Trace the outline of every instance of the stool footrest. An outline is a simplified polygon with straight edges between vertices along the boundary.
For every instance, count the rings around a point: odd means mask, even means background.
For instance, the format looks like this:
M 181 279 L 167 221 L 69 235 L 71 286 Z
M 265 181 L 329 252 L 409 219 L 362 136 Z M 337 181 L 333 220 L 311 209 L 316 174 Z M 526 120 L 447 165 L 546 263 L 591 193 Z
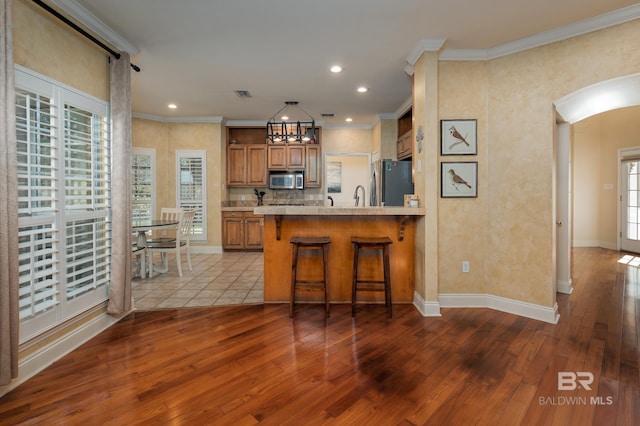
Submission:
M 359 291 L 385 291 L 385 285 L 384 281 L 380 282 L 359 282 L 356 286 L 356 290 Z
M 320 280 L 305 280 L 301 281 L 296 281 L 296 286 L 300 285 L 305 286 L 322 286 L 324 289 L 325 284 L 324 281 Z

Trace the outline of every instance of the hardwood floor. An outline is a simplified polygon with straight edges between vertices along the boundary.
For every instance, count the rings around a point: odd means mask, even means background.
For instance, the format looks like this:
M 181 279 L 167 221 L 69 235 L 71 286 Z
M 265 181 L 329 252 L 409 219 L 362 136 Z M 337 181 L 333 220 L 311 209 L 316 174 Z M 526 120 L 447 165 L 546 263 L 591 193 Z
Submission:
M 557 295 L 561 318 L 557 326 L 487 309 L 444 309 L 440 318 L 422 318 L 411 305 L 395 305 L 393 319 L 387 319 L 383 305 L 358 306 L 357 317 L 352 320 L 349 305 L 334 305 L 327 321 L 320 305 L 297 305 L 295 319 L 289 319 L 287 304 L 183 309 L 134 313 L 0 399 L 0 424 L 105 424 L 109 425 L 148 424 L 294 425 L 309 424 L 558 425 L 640 425 L 639 342 L 640 272 L 637 267 L 618 263 L 621 253 L 602 249 L 574 249 L 573 274 L 575 290 L 572 295 Z M 558 390 L 558 372 L 582 372 L 594 374 L 592 384 L 583 373 L 577 374 L 592 389 Z

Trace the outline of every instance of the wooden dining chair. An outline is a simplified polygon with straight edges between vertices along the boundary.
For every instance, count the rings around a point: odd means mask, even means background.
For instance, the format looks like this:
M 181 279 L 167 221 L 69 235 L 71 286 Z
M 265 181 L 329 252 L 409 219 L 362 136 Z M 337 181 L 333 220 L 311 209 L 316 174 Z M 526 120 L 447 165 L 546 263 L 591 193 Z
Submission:
M 175 228 L 165 228 L 153 231 L 153 234 L 151 238 L 147 240 L 147 243 L 154 243 L 175 242 L 176 238 L 177 231 L 177 227 Z M 159 220 L 171 220 L 180 221 L 184 213 L 184 209 L 180 208 L 174 208 L 162 207 Z
M 186 253 L 189 270 L 192 271 L 190 242 L 190 238 L 193 231 L 193 220 L 195 215 L 195 211 L 184 211 L 182 215 L 176 231 L 176 238 L 172 241 L 158 241 L 148 243 L 147 247 L 149 262 L 149 273 L 151 277 L 153 273 L 153 254 L 157 252 L 161 253 L 164 270 L 168 270 L 168 264 L 167 253 L 175 253 L 179 276 L 182 277 L 181 252 L 183 249 Z

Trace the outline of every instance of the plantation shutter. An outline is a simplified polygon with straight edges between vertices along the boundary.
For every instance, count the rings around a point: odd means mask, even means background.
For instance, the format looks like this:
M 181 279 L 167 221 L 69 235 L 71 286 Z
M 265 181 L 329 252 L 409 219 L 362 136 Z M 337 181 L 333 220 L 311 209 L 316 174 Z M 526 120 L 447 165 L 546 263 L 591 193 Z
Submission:
M 206 151 L 177 151 L 177 206 L 187 210 L 192 210 L 196 212 L 193 222 L 193 240 L 206 240 Z

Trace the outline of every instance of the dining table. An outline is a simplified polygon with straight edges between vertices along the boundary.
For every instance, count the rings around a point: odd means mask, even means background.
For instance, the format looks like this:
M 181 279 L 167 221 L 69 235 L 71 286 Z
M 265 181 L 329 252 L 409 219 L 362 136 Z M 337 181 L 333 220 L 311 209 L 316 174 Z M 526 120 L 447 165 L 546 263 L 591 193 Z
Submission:
M 146 219 L 142 220 L 132 220 L 132 231 L 138 233 L 137 240 L 137 248 L 147 248 L 147 232 L 156 230 L 165 229 L 176 228 L 180 222 L 172 219 L 168 220 L 164 219 Z M 163 273 L 167 273 L 167 268 L 159 267 L 153 264 L 151 255 L 149 257 L 149 278 L 153 277 L 153 272 Z

